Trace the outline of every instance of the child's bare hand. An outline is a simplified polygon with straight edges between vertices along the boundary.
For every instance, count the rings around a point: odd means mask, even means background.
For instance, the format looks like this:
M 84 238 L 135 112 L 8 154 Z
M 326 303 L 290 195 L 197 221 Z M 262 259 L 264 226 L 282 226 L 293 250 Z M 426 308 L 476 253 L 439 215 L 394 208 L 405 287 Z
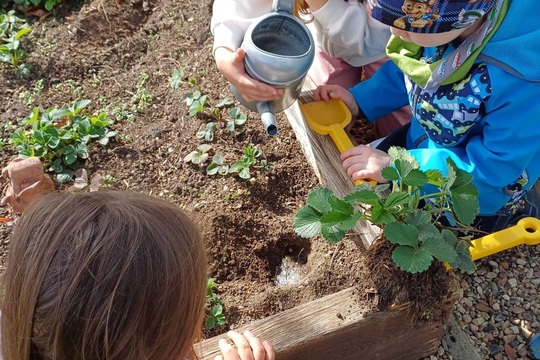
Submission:
M 341 159 L 343 162 L 343 167 L 349 176 L 354 180 L 358 180 L 362 179 L 367 180 L 374 180 L 380 183 L 386 183 L 389 181 L 381 176 L 381 170 L 390 165 L 390 160 L 388 154 L 380 150 L 364 145 L 360 145 L 345 151 L 341 154 Z
M 219 340 L 218 344 L 222 355 L 215 356 L 215 360 L 275 360 L 275 352 L 271 345 L 266 341 L 262 342 L 249 331 L 245 331 L 243 335 L 234 331 L 230 331 L 226 334 L 233 342 L 235 346 L 231 345 L 224 339 Z
M 314 100 L 318 101 L 321 100 L 327 101 L 331 99 L 337 98 L 342 100 L 350 110 L 353 117 L 357 116 L 359 112 L 358 106 L 352 94 L 346 89 L 338 85 L 319 85 L 315 90 L 313 96 Z
M 277 89 L 264 83 L 254 79 L 247 74 L 244 67 L 244 62 L 245 52 L 241 47 L 234 52 L 226 48 L 217 48 L 214 55 L 217 67 L 223 75 L 240 93 L 245 100 L 250 102 L 255 101 L 268 101 L 277 99 L 284 93 L 284 89 Z

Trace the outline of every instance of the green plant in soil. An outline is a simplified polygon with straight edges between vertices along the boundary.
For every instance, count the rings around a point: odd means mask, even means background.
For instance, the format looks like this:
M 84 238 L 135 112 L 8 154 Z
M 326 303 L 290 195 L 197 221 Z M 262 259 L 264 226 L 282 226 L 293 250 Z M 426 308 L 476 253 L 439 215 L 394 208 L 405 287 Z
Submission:
M 132 96 L 130 102 L 132 105 L 132 111 L 141 111 L 147 108 L 152 104 L 155 99 L 155 95 L 149 92 L 145 87 L 146 84 L 149 78 L 149 75 L 145 73 L 142 73 L 136 85 L 136 92 Z
M 210 123 L 202 124 L 196 134 L 197 139 L 203 139 L 209 142 L 213 141 L 214 137 L 214 134 L 217 128 L 215 123 L 213 122 L 208 122 Z
M 263 159 L 260 159 L 263 154 L 261 150 L 258 147 L 251 144 L 249 144 L 243 147 L 243 156 L 240 160 L 233 163 L 229 170 L 229 173 L 237 173 L 240 178 L 245 179 L 251 179 L 251 168 L 257 166 L 262 170 L 260 171 L 266 171 L 272 165 Z
M 25 20 L 16 16 L 14 10 L 12 10 L 5 14 L 0 14 L 0 61 L 10 64 L 15 70 L 16 76 L 27 78 L 30 76 L 30 65 L 22 63 L 28 56 L 27 52 L 20 47 L 20 42 L 22 37 L 29 34 L 31 30 Z
M 230 132 L 234 132 L 235 128 L 244 124 L 245 123 L 247 119 L 246 115 L 242 113 L 238 107 L 235 107 L 230 110 L 229 115 L 230 119 L 227 122 L 227 127 Z
M 183 96 L 186 104 L 189 108 L 189 116 L 195 116 L 203 111 L 206 104 L 207 95 L 203 95 L 200 90 L 196 90 Z
M 479 210 L 477 188 L 471 183 L 472 176 L 457 167 L 451 159 L 447 158 L 447 176 L 436 170 L 421 171 L 417 162 L 405 149 L 394 147 L 389 150 L 391 165 L 383 170 L 381 175 L 392 183 L 372 187 L 367 183 L 357 186 L 341 200 L 330 190 L 323 187 L 316 188 L 308 195 L 307 204 L 297 212 L 294 222 L 294 228 L 298 235 L 309 238 L 321 234 L 327 241 L 336 242 L 342 240 L 347 232 L 353 229 L 359 220 L 367 220 L 381 227 L 385 238 L 395 246 L 392 253 L 392 259 L 400 269 L 412 273 L 417 273 L 427 270 L 435 259 L 447 263 L 454 268 L 473 272 L 475 268 L 469 249 L 471 242 L 466 235 Z M 443 218 L 456 226 L 444 226 Z
M 205 316 L 204 325 L 207 330 L 211 330 L 216 327 L 220 327 L 226 325 L 226 318 L 223 311 L 223 305 L 219 297 L 215 292 L 217 285 L 214 278 L 209 278 L 207 282 L 206 310 Z
M 212 161 L 208 166 L 206 170 L 207 174 L 210 175 L 220 174 L 221 175 L 227 175 L 229 172 L 229 165 L 225 163 L 225 161 L 224 157 L 218 154 L 215 154 L 212 159 Z
M 61 3 L 61 0 L 0 0 L 0 8 L 15 7 L 17 4 L 25 8 L 28 8 L 36 6 L 42 6 L 48 11 L 53 10 L 57 5 Z
M 202 166 L 207 160 L 209 157 L 209 153 L 212 149 L 212 146 L 211 146 L 207 144 L 202 144 L 197 147 L 197 149 L 191 152 L 187 155 L 184 158 L 184 162 L 190 162 L 194 164 Z
M 172 89 L 174 90 L 178 90 L 181 84 L 184 82 L 183 79 L 185 76 L 185 68 L 182 67 L 177 69 L 172 73 L 169 83 Z
M 47 168 L 47 170 L 56 174 L 56 179 L 60 182 L 67 182 L 72 178 L 74 171 L 82 167 L 84 162 L 90 155 L 91 148 L 95 143 L 105 147 L 111 138 L 115 136 L 116 132 L 109 129 L 112 122 L 104 112 L 96 115 L 89 113 L 85 108 L 90 104 L 90 100 L 83 100 L 74 103 L 70 108 L 51 108 L 42 112 L 38 108 L 34 108 L 33 112 L 19 124 L 20 126 L 10 135 L 10 144 L 15 145 L 20 157 L 39 157 Z

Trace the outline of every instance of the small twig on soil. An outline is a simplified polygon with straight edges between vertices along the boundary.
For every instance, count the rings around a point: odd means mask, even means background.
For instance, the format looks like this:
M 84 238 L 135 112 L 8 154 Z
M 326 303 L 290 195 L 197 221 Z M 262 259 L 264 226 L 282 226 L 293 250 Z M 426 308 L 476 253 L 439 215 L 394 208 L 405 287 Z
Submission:
M 108 18 L 107 13 L 104 6 L 103 5 L 103 1 L 100 1 L 97 6 L 98 10 L 101 7 L 102 12 L 108 24 L 112 24 L 111 23 Z M 117 6 L 119 5 L 119 1 L 115 1 Z
M 336 255 L 341 249 L 343 243 L 341 242 L 339 242 L 335 248 L 330 261 L 329 266 L 329 270 L 332 269 L 333 263 Z

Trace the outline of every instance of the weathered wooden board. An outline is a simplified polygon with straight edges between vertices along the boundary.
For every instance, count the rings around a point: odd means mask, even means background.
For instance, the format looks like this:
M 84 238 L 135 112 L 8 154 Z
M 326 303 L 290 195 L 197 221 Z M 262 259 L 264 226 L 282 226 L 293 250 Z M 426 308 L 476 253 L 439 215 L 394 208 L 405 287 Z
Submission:
M 321 184 L 331 189 L 337 196 L 341 197 L 349 193 L 354 186 L 353 182 L 341 166 L 340 154 L 330 136 L 326 136 L 320 135 L 311 130 L 305 121 L 297 102 L 295 102 L 292 106 L 285 110 L 285 114 L 301 146 L 307 160 L 313 169 Z M 367 222 L 362 221 L 354 228 L 354 232 L 359 234 L 365 247 L 369 247 L 380 232 L 379 228 Z M 312 94 L 313 90 L 316 86 L 310 78 L 306 76 L 300 100 L 306 103 L 312 101 Z
M 445 328 L 447 316 L 437 321 L 414 324 L 407 307 L 381 312 L 367 312 L 359 299 L 358 291 L 353 288 L 349 288 L 252 323 L 236 330 L 240 332 L 248 329 L 261 339 L 268 340 L 275 348 L 278 360 L 327 360 L 390 359 L 420 359 L 436 352 Z M 217 341 L 225 336 L 210 338 L 194 346 L 201 360 L 212 360 L 219 354 Z M 458 286 L 456 280 L 454 290 L 445 303 L 445 313 L 450 314 L 458 297 Z

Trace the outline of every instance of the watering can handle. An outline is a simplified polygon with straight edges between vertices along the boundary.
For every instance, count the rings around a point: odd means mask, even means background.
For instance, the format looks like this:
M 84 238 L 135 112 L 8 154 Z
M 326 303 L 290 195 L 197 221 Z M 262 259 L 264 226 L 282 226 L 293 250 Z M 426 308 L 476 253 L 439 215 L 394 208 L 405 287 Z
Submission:
M 272 12 L 285 12 L 291 14 L 293 9 L 294 4 L 294 0 L 273 0 L 272 7 Z

